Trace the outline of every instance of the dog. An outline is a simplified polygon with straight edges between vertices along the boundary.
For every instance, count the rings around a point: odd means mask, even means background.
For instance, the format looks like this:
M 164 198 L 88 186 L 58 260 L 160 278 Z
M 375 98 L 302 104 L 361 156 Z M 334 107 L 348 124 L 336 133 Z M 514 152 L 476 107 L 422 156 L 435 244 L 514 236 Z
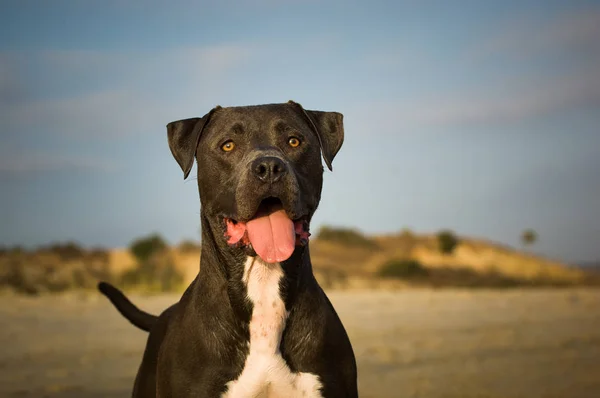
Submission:
M 177 302 L 157 317 L 140 310 L 112 285 L 101 281 L 98 288 L 132 324 L 150 333 L 133 388 L 133 398 L 199 397 L 357 397 L 357 369 L 354 353 L 347 333 L 333 306 L 313 275 L 309 249 L 310 223 L 320 201 L 324 172 L 321 156 L 329 169 L 344 140 L 343 117 L 342 113 L 306 110 L 298 103 L 291 101 L 286 103 L 231 107 L 216 107 L 203 117 L 174 121 L 167 125 L 168 144 L 186 179 L 196 158 L 198 186 L 201 206 L 201 256 L 199 273 Z

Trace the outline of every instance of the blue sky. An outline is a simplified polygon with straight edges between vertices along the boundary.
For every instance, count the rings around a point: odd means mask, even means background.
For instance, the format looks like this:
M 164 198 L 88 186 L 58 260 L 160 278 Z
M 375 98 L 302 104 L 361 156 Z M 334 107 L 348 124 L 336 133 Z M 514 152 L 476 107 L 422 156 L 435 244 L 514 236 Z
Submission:
M 74 239 L 85 245 L 126 246 L 132 239 L 156 230 L 174 243 L 186 238 L 198 239 L 199 207 L 195 180 L 185 181 L 167 147 L 165 125 L 172 120 L 203 115 L 216 104 L 227 106 L 280 102 L 294 99 L 310 109 L 342 111 L 347 135 L 332 172 L 326 172 L 323 198 L 313 224 L 313 231 L 323 224 L 356 227 L 368 233 L 390 233 L 406 227 L 423 233 L 450 227 L 458 233 L 518 246 L 520 231 L 531 226 L 541 238 L 532 251 L 567 261 L 588 261 L 600 259 L 600 7 L 597 2 L 566 1 L 398 1 L 380 2 L 261 0 L 207 2 L 105 1 L 3 1 L 0 25 L 0 244 L 34 245 Z

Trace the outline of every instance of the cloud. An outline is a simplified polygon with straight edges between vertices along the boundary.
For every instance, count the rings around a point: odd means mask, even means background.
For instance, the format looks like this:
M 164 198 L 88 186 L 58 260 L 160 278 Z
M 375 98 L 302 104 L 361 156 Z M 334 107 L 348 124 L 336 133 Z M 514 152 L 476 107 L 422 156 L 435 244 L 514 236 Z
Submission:
M 548 79 L 544 81 L 529 81 L 513 86 L 506 94 L 495 93 L 488 95 L 482 92 L 469 97 L 458 96 L 435 101 L 409 112 L 408 117 L 421 124 L 446 125 L 457 125 L 491 123 L 501 123 L 518 121 L 546 115 L 556 111 L 564 110 L 580 106 L 586 106 L 600 103 L 600 76 L 593 70 L 589 75 L 577 76 L 568 76 L 560 80 Z
M 600 55 L 600 8 L 596 7 L 555 14 L 552 18 L 539 19 L 530 15 L 524 15 L 509 21 L 499 28 L 496 34 L 483 39 L 474 53 L 483 56 L 492 56 L 502 57 L 509 56 L 526 57 L 536 56 L 546 53 L 553 53 L 566 51 L 582 53 L 596 52 L 596 56 Z
M 474 45 L 466 44 L 450 56 L 435 54 L 435 47 L 419 49 L 411 46 L 411 42 L 400 41 L 396 47 L 372 53 L 362 61 L 369 67 L 402 83 L 398 85 L 389 82 L 389 87 L 398 87 L 394 96 L 385 100 L 363 98 L 347 109 L 349 124 L 355 119 L 358 131 L 375 131 L 395 134 L 405 131 L 409 132 L 424 128 L 507 125 L 543 119 L 555 113 L 563 113 L 578 109 L 600 108 L 600 7 L 559 13 L 513 14 L 512 19 L 494 27 L 488 26 L 479 33 L 480 38 L 474 40 Z
M 123 78 L 138 80 L 137 79 L 175 73 L 182 73 L 187 76 L 218 74 L 225 72 L 230 68 L 236 66 L 250 54 L 251 46 L 223 44 L 203 47 L 182 47 L 159 51 L 124 52 L 114 51 L 72 50 L 59 50 L 43 51 L 38 54 L 31 54 L 41 63 L 54 70 L 66 71 L 70 74 L 80 74 L 88 71 L 94 74 L 101 72 L 110 72 L 112 78 L 116 78 L 120 84 Z
M 46 92 L 38 93 L 40 98 L 27 98 L 17 101 L 5 100 L 0 113 L 0 133 L 3 137 L 23 131 L 34 131 L 38 134 L 51 134 L 71 138 L 94 139 L 112 138 L 144 132 L 164 125 L 173 118 L 197 113 L 199 109 L 209 109 L 220 91 L 227 86 L 227 78 L 233 68 L 241 67 L 242 62 L 251 52 L 251 46 L 222 45 L 202 48 L 181 48 L 155 53 L 130 53 L 87 51 L 46 51 L 26 56 L 14 56 L 21 63 L 26 57 L 28 64 L 41 64 L 49 80 L 55 85 L 44 90 L 55 95 L 49 98 Z M 6 71 L 0 82 L 18 80 L 15 71 Z M 30 87 L 30 92 L 35 92 L 35 87 Z
M 116 162 L 106 159 L 51 153 L 36 151 L 22 151 L 15 153 L 3 153 L 0 157 L 0 175 L 9 176 L 20 176 L 31 173 L 50 172 L 71 171 L 75 170 L 80 171 L 113 172 L 118 170 L 119 166 Z
M 6 130 L 27 129 L 41 134 L 56 133 L 63 136 L 72 137 L 79 137 L 112 138 L 126 135 L 131 131 L 139 132 L 156 126 L 154 116 L 158 107 L 151 98 L 146 98 L 133 91 L 119 90 L 95 93 L 67 99 L 37 101 L 32 103 L 14 106 L 6 110 Z
M 574 73 L 556 76 L 543 76 L 533 79 L 522 78 L 505 81 L 501 88 L 495 89 L 490 87 L 485 90 L 446 92 L 436 96 L 413 98 L 402 101 L 365 103 L 350 111 L 358 115 L 365 115 L 358 121 L 362 130 L 366 129 L 396 133 L 403 131 L 411 131 L 415 128 L 430 127 L 495 125 L 519 122 L 544 117 L 553 113 L 584 107 L 600 107 L 600 63 Z
M 18 99 L 22 96 L 22 88 L 19 83 L 20 79 L 18 77 L 18 67 L 16 61 L 9 57 L 0 53 L 0 107 L 4 107 L 5 105 Z

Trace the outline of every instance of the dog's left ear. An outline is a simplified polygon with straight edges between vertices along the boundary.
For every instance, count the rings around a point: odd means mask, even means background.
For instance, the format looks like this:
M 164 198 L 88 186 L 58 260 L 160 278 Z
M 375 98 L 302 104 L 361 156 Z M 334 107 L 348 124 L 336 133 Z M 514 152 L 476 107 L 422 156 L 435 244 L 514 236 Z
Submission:
M 343 114 L 336 112 L 326 112 L 322 111 L 306 110 L 299 104 L 291 100 L 287 102 L 293 105 L 300 109 L 317 135 L 321 146 L 321 151 L 326 164 L 331 171 L 332 169 L 332 162 L 334 158 L 343 144 L 344 137 Z
M 222 107 L 218 106 L 201 118 L 193 118 L 176 121 L 167 124 L 168 143 L 172 154 L 184 173 L 184 180 L 188 176 L 192 168 L 197 147 L 202 133 L 210 118 L 215 111 Z

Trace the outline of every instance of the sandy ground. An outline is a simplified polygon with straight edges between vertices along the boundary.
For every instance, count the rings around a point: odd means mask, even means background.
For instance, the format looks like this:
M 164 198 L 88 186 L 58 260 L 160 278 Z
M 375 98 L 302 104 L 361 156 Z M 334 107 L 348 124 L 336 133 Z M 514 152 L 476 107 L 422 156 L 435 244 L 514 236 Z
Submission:
M 600 290 L 474 291 L 443 291 L 417 290 L 398 292 L 329 292 L 330 297 L 349 333 L 358 360 L 360 397 L 461 397 L 465 398 L 560 397 L 600 397 Z M 128 324 L 102 296 L 68 296 L 33 298 L 0 296 L 0 397 L 59 397 L 63 398 L 128 397 L 147 335 Z M 134 301 L 146 309 L 158 312 L 176 300 L 175 296 L 133 297 Z

